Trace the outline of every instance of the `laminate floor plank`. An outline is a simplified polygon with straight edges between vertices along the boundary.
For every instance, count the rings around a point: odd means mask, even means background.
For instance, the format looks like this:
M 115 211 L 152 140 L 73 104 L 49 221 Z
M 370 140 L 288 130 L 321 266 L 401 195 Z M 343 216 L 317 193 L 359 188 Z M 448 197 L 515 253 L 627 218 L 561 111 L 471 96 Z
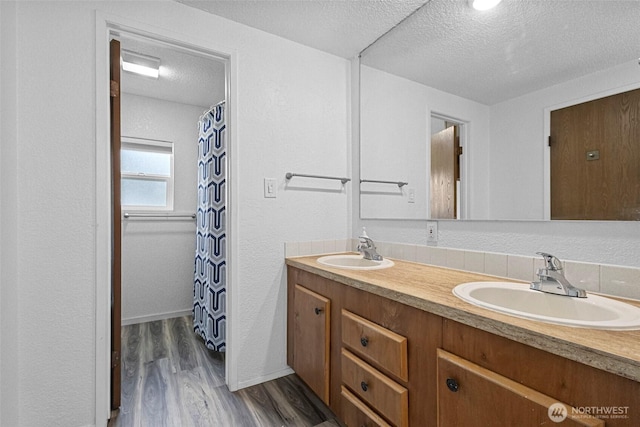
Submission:
M 263 384 L 267 393 L 272 399 L 274 407 L 281 417 L 286 423 L 285 425 L 297 426 L 300 425 L 310 425 L 314 426 L 326 420 L 321 411 L 318 411 L 310 401 L 301 392 L 299 386 L 290 381 L 286 377 L 279 381 L 270 382 Z
M 164 334 L 164 326 L 166 322 L 160 321 L 151 321 L 142 325 L 147 327 L 148 331 L 144 336 L 146 339 L 146 353 L 147 359 L 144 361 L 151 361 L 167 357 L 167 347 L 166 338 Z
M 181 400 L 180 405 L 180 412 L 183 425 L 202 426 L 213 426 L 223 413 L 223 409 L 218 400 L 214 398 L 207 386 L 203 387 L 204 379 L 202 373 L 197 371 L 202 368 L 197 368 L 191 371 L 182 371 L 177 374 L 180 391 Z
M 211 382 L 213 387 L 217 387 L 225 384 L 225 353 L 212 351 L 207 348 L 199 337 L 195 346 L 196 350 L 195 353 L 200 366 L 205 368 L 208 374 L 208 378 Z
M 215 425 L 224 426 L 257 426 L 255 417 L 250 411 L 246 401 L 239 392 L 231 393 L 224 382 L 224 379 L 221 380 L 217 375 L 211 375 L 212 371 L 209 366 L 205 366 L 201 367 L 203 374 L 203 382 L 207 384 L 210 391 L 213 397 L 212 401 L 216 406 L 220 408 L 220 415 Z
M 297 375 L 291 375 L 284 377 L 277 380 L 278 384 L 283 382 L 291 384 L 299 394 L 298 398 L 303 399 L 316 411 L 317 411 L 321 420 L 335 421 L 335 415 L 318 396 L 311 391 Z M 295 394 L 293 394 L 291 398 L 292 400 Z
M 172 365 L 169 358 L 164 358 L 157 361 L 158 363 L 160 372 L 165 385 L 164 392 L 164 399 L 166 406 L 166 417 L 168 426 L 178 426 L 182 425 L 183 414 L 181 410 L 183 401 L 185 401 L 185 397 L 179 383 L 179 378 L 176 371 Z
M 109 422 L 109 427 L 286 427 L 340 426 L 333 413 L 308 388 L 297 376 L 291 375 L 231 393 L 225 383 L 225 353 L 211 351 L 206 348 L 201 338 L 194 333 L 191 316 L 124 326 L 122 330 L 122 383 L 121 408 Z
M 139 405 L 140 393 L 136 392 L 139 386 L 141 360 L 140 359 L 140 326 L 136 324 L 122 329 L 122 354 L 121 361 L 122 365 L 121 369 L 122 373 L 121 382 L 121 404 L 118 419 L 122 425 L 137 425 L 136 418 L 137 413 L 136 409 Z
M 151 361 L 144 364 L 144 369 L 141 387 L 141 402 L 140 406 L 141 412 L 140 417 L 142 426 L 168 426 L 166 421 L 168 416 L 167 407 L 165 399 L 165 384 L 160 371 L 160 364 L 156 361 Z
M 186 317 L 180 317 L 167 320 L 168 328 L 171 341 L 170 342 L 176 344 L 171 346 L 172 354 L 174 358 L 176 366 L 180 370 L 190 370 L 201 365 L 197 357 L 197 342 L 195 342 L 193 329 L 190 322 L 187 322 Z
M 214 389 L 216 398 L 222 407 L 224 415 L 219 418 L 217 426 L 227 426 L 250 427 L 259 426 L 253 413 L 251 412 L 247 403 L 238 392 L 231 393 L 225 384 Z
M 255 418 L 256 426 L 264 427 L 273 426 L 281 426 L 286 425 L 284 420 L 281 417 L 272 399 L 265 390 L 264 385 L 260 384 L 255 386 L 240 390 L 236 393 L 246 402 L 248 409 L 253 417 Z

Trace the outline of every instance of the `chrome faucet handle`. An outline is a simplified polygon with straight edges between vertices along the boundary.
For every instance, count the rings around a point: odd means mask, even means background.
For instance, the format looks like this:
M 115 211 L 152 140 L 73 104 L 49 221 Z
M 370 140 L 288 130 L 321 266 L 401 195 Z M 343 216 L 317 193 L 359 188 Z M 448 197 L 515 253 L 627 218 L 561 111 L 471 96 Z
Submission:
M 374 247 L 372 240 L 368 238 L 359 237 L 359 240 L 358 249 L 362 248 L 363 249 L 368 249 Z
M 544 259 L 546 263 L 546 269 L 550 270 L 551 271 L 557 271 L 562 270 L 562 264 L 560 260 L 556 257 L 554 255 L 542 252 L 537 252 L 537 254 L 542 256 Z

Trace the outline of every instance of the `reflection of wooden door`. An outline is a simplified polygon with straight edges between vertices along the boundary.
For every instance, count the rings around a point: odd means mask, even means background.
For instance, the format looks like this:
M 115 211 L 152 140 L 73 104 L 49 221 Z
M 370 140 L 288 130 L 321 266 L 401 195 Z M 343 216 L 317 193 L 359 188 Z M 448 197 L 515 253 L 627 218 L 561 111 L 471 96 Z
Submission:
M 121 350 L 121 233 L 120 160 L 121 131 L 120 124 L 120 42 L 113 39 L 110 43 L 111 93 L 111 146 L 112 214 L 112 270 L 111 275 L 112 295 L 111 320 L 111 408 L 116 409 L 120 407 L 121 366 L 120 354 Z
M 640 220 L 640 89 L 560 109 L 551 113 L 550 149 L 551 176 L 551 219 L 582 220 Z
M 325 403 L 329 405 L 330 357 L 330 300 L 299 285 L 295 285 L 294 296 L 294 319 L 293 352 L 294 358 L 292 368 Z
M 451 126 L 446 129 L 431 136 L 431 163 L 430 186 L 430 218 L 435 219 L 455 219 L 457 208 L 457 194 L 456 185 L 459 178 L 459 145 L 456 126 Z

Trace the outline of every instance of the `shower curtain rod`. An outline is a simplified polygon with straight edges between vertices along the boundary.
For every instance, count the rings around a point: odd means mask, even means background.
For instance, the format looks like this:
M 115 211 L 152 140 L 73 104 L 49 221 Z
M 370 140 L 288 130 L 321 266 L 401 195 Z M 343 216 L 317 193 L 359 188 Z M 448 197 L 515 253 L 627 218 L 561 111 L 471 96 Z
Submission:
M 208 109 L 204 111 L 200 117 L 201 118 L 203 117 L 217 107 L 223 104 L 225 104 L 226 100 L 223 100 L 209 107 Z

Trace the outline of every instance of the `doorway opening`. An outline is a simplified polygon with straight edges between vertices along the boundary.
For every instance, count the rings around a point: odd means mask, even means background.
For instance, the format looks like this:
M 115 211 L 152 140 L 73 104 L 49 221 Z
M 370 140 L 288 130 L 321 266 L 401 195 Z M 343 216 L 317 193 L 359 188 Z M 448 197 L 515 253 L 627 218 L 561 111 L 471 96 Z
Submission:
M 459 120 L 446 116 L 433 113 L 431 119 L 429 192 L 429 219 L 462 219 L 464 215 L 462 178 L 464 167 L 462 159 L 464 137 L 466 133 L 466 124 Z
M 121 53 L 112 58 L 120 78 L 117 84 L 111 83 L 112 97 L 118 97 L 118 113 L 121 135 L 112 129 L 111 136 L 119 141 L 112 163 L 111 184 L 117 182 L 122 191 L 122 202 L 119 192 L 111 192 L 112 215 L 110 264 L 121 265 L 120 271 L 112 271 L 109 303 L 111 337 L 111 386 L 109 391 L 112 410 L 120 407 L 120 366 L 123 361 L 120 338 L 121 325 L 155 324 L 160 325 L 181 325 L 175 332 L 195 334 L 182 326 L 192 322 L 167 322 L 167 320 L 191 317 L 194 309 L 194 267 L 197 242 L 196 223 L 206 222 L 199 213 L 198 176 L 206 166 L 199 162 L 199 126 L 203 118 L 220 111 L 220 105 L 228 105 L 230 58 L 195 46 L 134 30 L 123 30 L 119 24 L 117 28 L 107 28 L 108 38 L 117 41 L 121 52 L 134 56 L 159 60 L 159 77 L 142 76 L 122 71 Z M 225 184 L 218 187 L 217 193 L 223 193 L 226 205 L 230 204 L 230 192 Z M 227 181 L 229 149 L 223 156 L 223 183 Z M 229 340 L 225 321 L 216 325 Z M 225 268 L 219 271 L 226 286 L 229 282 Z M 223 356 L 223 381 L 229 368 Z M 228 227 L 224 232 L 223 245 L 227 246 Z M 126 141 L 124 150 L 119 149 L 121 140 Z M 114 282 L 121 275 L 121 285 Z M 111 122 L 115 122 L 113 108 Z

